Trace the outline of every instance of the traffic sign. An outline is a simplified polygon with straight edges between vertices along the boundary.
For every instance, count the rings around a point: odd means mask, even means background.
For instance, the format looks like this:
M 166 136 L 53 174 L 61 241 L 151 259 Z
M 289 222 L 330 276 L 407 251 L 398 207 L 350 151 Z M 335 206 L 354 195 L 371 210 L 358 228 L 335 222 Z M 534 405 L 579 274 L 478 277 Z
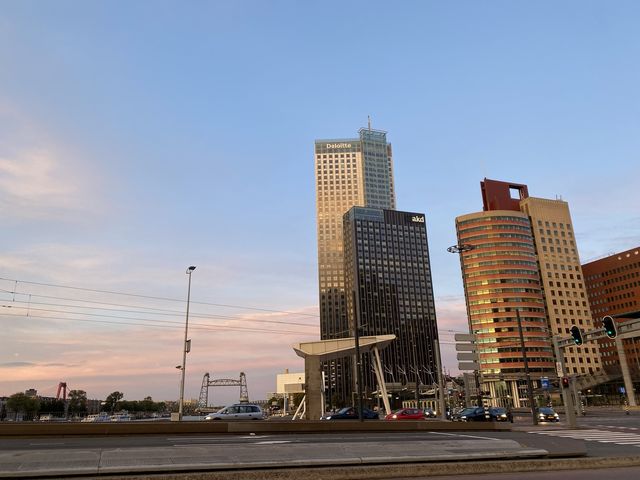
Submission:
M 454 340 L 457 342 L 474 342 L 475 340 L 475 335 L 471 334 L 467 334 L 457 333 L 455 334 L 454 335 Z
M 457 355 L 457 360 L 462 361 L 476 361 L 478 360 L 478 356 L 477 352 L 458 352 Z
M 475 362 L 458 362 L 458 369 L 462 371 L 466 370 L 468 371 L 477 370 L 480 368 L 479 363 Z

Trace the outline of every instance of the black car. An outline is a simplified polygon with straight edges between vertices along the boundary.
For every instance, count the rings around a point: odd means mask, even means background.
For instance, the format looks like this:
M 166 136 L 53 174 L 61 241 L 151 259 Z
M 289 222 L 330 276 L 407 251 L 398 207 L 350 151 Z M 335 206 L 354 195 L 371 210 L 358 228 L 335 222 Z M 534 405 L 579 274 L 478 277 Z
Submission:
M 452 420 L 455 421 L 463 421 L 467 422 L 474 421 L 507 421 L 508 417 L 505 409 L 498 407 L 469 407 L 453 415 Z
M 429 408 L 424 408 L 426 409 L 423 409 L 425 417 L 430 418 L 436 418 L 437 416 L 433 409 Z
M 536 410 L 539 422 L 559 422 L 559 416 L 552 408 L 548 407 L 541 407 Z
M 353 407 L 345 407 L 337 412 L 328 414 L 322 417 L 323 420 L 336 420 L 345 419 L 358 420 L 359 418 L 357 409 Z M 379 415 L 375 412 L 366 408 L 363 408 L 362 415 L 363 419 L 371 420 L 374 419 L 379 419 Z

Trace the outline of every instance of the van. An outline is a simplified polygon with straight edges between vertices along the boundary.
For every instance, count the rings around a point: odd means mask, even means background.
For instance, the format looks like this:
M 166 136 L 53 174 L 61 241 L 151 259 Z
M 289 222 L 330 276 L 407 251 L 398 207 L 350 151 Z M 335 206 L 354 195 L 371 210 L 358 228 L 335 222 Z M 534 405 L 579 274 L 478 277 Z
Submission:
M 265 417 L 262 410 L 259 405 L 251 404 L 235 404 L 233 405 L 227 406 L 216 413 L 210 414 L 205 417 L 205 420 L 209 421 L 214 420 L 231 421 L 238 420 L 261 420 Z

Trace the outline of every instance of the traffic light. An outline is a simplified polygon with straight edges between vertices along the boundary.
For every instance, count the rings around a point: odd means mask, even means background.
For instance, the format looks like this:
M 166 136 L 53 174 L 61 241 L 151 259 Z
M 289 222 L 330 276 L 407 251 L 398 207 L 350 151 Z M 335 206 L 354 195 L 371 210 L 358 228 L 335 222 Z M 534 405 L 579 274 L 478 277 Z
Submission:
M 575 344 L 579 346 L 583 344 L 582 332 L 581 332 L 580 328 L 575 325 L 571 327 L 570 332 Z
M 568 388 L 569 386 L 569 378 L 567 377 L 562 377 L 562 384 L 563 388 Z
M 606 316 L 602 318 L 603 327 L 605 332 L 608 337 L 614 339 L 617 335 L 617 331 L 614 319 L 610 316 Z

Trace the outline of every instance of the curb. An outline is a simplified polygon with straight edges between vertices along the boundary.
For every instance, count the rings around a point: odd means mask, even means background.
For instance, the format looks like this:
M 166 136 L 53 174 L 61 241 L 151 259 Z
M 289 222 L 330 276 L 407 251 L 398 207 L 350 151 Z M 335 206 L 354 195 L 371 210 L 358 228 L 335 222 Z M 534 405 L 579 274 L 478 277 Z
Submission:
M 104 471 L 100 474 L 94 473 L 66 472 L 66 477 L 59 472 L 49 472 L 48 476 L 39 478 L 113 480 L 192 480 L 258 480 L 299 480 L 302 476 L 316 480 L 366 480 L 438 476 L 474 474 L 510 473 L 517 472 L 576 470 L 634 467 L 640 466 L 640 455 L 627 457 L 593 457 L 550 460 L 546 459 L 528 460 L 506 460 L 502 462 L 492 462 L 466 461 L 435 463 L 415 463 L 372 465 L 316 466 L 292 466 L 292 468 L 259 468 L 240 470 L 162 473 L 158 471 L 145 473 L 134 473 L 128 474 Z M 31 478 L 26 471 L 18 474 L 23 478 Z

